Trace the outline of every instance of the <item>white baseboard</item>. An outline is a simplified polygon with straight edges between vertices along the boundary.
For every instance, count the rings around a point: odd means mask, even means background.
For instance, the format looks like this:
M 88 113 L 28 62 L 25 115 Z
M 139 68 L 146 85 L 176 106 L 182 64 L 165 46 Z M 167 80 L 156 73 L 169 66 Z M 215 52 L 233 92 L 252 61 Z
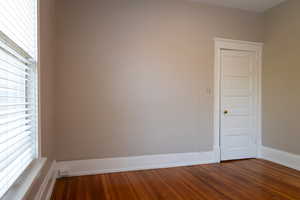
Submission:
M 297 170 L 300 170 L 300 155 L 298 155 L 283 151 L 267 147 L 263 146 L 260 147 L 259 158 L 260 158 L 274 162 Z
M 82 160 L 74 161 L 67 161 L 57 162 L 57 166 L 58 170 L 62 171 L 64 175 L 71 176 L 76 176 L 107 173 L 127 171 L 142 170 L 147 169 L 168 168 L 173 167 L 195 165 L 212 163 L 219 162 L 214 151 L 210 151 L 206 152 L 200 152 L 184 153 L 170 154 L 150 155 L 130 157 L 111 158 L 99 159 Z
M 50 200 L 51 198 L 52 193 L 55 185 L 56 180 L 58 176 L 58 171 L 56 165 L 56 161 L 53 169 L 52 175 L 51 178 L 52 176 L 51 182 L 47 191 L 45 198 L 45 200 Z
M 221 161 L 221 150 L 219 146 L 214 146 L 214 152 L 213 150 L 214 155 L 214 159 L 216 163 L 222 162 Z
M 36 195 L 34 200 L 50 200 L 51 196 L 54 186 L 57 176 L 57 172 L 56 161 L 53 161 L 50 168 L 41 185 L 37 194 Z M 45 197 L 44 199 L 42 198 Z

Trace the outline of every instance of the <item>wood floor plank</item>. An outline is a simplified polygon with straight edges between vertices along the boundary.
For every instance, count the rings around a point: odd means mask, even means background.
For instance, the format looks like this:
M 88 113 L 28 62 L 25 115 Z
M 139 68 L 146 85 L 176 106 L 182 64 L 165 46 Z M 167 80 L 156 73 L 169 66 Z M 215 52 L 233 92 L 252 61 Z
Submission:
M 183 168 L 178 168 L 178 172 L 179 170 L 181 174 L 179 175 L 182 175 L 177 178 L 181 178 L 180 180 L 191 187 L 195 192 L 202 193 L 200 194 L 206 198 L 204 199 L 212 200 L 216 200 L 220 199 L 225 200 L 232 200 L 226 196 L 220 191 L 216 190 L 212 187 L 211 187 L 204 181 L 193 175 L 193 173 L 189 172 L 188 167 L 181 167 Z
M 184 200 L 184 197 L 180 195 L 180 193 L 173 189 L 168 183 L 164 182 L 162 178 L 157 174 L 154 172 L 158 170 L 149 170 L 145 171 L 142 171 L 143 176 L 145 179 L 145 181 L 152 189 L 153 192 L 154 190 L 157 196 L 157 199 L 162 200 Z
M 268 169 L 272 169 L 274 171 L 278 171 L 283 174 L 287 174 L 288 176 L 297 177 L 295 178 L 300 178 L 300 171 L 290 168 L 286 167 L 282 165 L 277 164 L 269 161 L 258 159 L 254 159 L 252 160 L 254 163 L 258 163 L 268 168 Z
M 208 171 L 203 168 L 203 166 L 191 166 L 193 167 L 189 167 L 189 170 L 198 178 L 203 180 L 204 181 L 211 187 L 218 191 L 220 191 L 226 196 L 233 200 L 238 200 L 242 199 L 247 200 L 252 200 L 253 198 L 246 193 L 240 186 L 233 184 L 227 179 L 224 178 L 212 172 Z
M 263 173 L 263 174 L 271 179 L 275 179 L 278 181 L 282 182 L 291 186 L 292 187 L 297 187 L 299 191 L 300 189 L 300 182 L 296 182 L 299 180 L 300 176 L 298 178 L 297 174 L 297 170 L 294 170 L 288 173 L 286 170 L 284 174 L 282 170 L 277 170 L 276 166 L 271 169 L 275 169 L 274 170 L 270 170 L 270 167 L 274 166 L 272 165 L 273 166 L 268 167 L 268 165 L 262 165 L 261 163 L 257 162 L 252 162 L 255 160 L 252 160 L 251 163 L 251 169 L 257 173 Z M 249 161 L 248 160 L 245 164 L 247 165 L 251 162 Z
M 51 200 L 300 200 L 300 172 L 268 161 L 255 159 L 251 159 L 224 163 L 162 169 L 115 173 L 87 176 L 62 178 L 57 180 L 53 192 Z
M 297 184 L 292 184 L 290 185 L 285 183 L 282 179 L 278 178 L 276 180 L 275 176 L 268 176 L 267 173 L 274 172 L 269 169 L 266 168 L 260 171 L 253 165 L 249 166 L 250 162 L 240 161 L 242 162 L 232 163 L 229 165 L 235 168 L 235 169 L 238 168 L 245 173 L 247 172 L 250 179 L 257 182 L 267 185 L 289 198 L 293 199 L 294 198 L 299 198 L 300 200 L 300 188 L 295 185 Z
M 284 196 L 283 196 L 275 191 L 272 190 L 268 187 L 264 187 L 264 185 L 261 185 L 256 182 L 250 180 L 241 173 L 239 171 L 224 167 L 227 164 L 223 164 L 220 166 L 209 166 L 208 169 L 211 170 L 219 176 L 223 176 L 226 179 L 230 180 L 232 183 L 232 185 L 237 185 L 241 187 L 242 188 L 247 188 L 249 189 L 243 191 L 246 193 L 254 199 L 257 200 L 284 200 L 288 200 L 289 199 Z
M 180 195 L 182 199 L 189 200 L 206 200 L 206 198 L 201 195 L 202 194 L 196 192 L 196 190 L 195 190 L 187 184 L 181 180 L 180 175 L 178 175 L 178 170 L 174 168 L 175 169 L 168 170 L 170 169 L 165 169 L 157 170 L 156 172 L 161 179 L 167 184 Z M 195 195 L 188 195 L 192 193 Z M 178 188 L 181 188 L 179 191 Z
M 129 172 L 126 174 L 129 181 L 134 190 L 137 195 L 139 199 L 149 200 L 158 199 L 158 195 L 152 189 L 143 178 L 141 174 L 137 171 L 135 172 Z

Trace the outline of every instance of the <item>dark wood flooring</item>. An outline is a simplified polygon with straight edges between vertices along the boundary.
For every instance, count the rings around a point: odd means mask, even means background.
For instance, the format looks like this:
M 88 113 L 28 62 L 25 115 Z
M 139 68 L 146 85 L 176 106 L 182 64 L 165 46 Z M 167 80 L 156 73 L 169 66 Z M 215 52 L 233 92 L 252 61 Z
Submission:
M 116 173 L 97 175 L 62 178 L 57 180 L 51 200 L 300 200 L 300 171 L 295 170 L 267 161 L 255 159 L 250 160 L 232 161 L 219 164 L 212 164 L 162 169 Z

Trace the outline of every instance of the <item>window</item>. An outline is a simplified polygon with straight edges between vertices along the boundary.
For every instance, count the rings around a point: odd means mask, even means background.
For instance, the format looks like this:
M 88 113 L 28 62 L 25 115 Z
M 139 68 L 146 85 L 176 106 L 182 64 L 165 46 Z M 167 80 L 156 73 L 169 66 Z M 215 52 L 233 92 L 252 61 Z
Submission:
M 33 160 L 37 157 L 37 78 L 37 39 L 37 22 L 37 5 L 36 0 L 0 0 L 0 198 L 7 192 Z

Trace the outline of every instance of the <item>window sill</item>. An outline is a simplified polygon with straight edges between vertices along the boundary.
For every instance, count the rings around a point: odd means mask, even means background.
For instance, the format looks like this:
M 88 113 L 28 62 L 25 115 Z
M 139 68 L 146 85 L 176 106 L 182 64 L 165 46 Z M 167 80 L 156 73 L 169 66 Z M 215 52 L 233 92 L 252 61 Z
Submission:
M 46 162 L 47 158 L 41 158 L 33 161 L 30 165 L 24 172 L 20 178 L 18 180 L 10 189 L 6 194 L 1 200 L 22 200 L 26 195 L 30 189 L 34 181 L 39 177 L 40 173 Z

